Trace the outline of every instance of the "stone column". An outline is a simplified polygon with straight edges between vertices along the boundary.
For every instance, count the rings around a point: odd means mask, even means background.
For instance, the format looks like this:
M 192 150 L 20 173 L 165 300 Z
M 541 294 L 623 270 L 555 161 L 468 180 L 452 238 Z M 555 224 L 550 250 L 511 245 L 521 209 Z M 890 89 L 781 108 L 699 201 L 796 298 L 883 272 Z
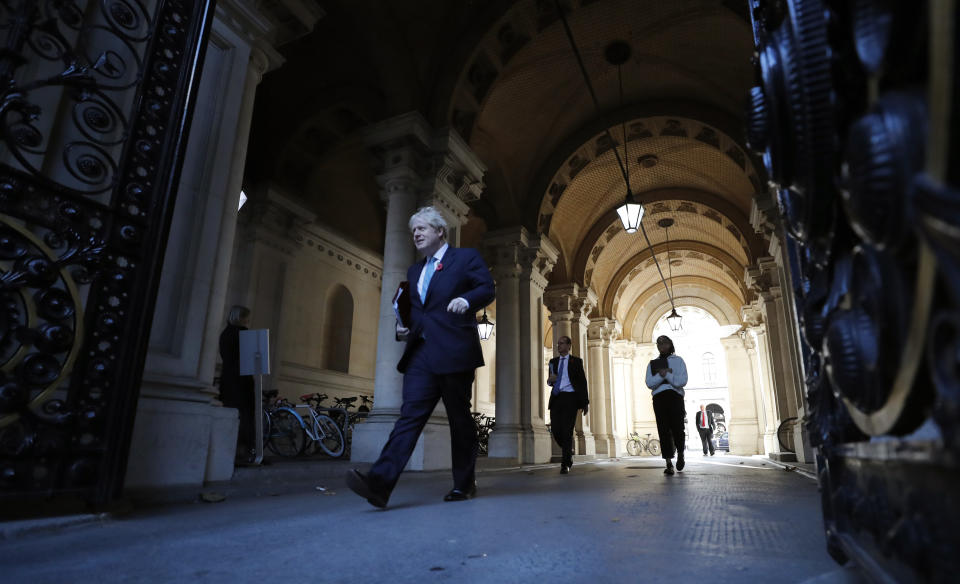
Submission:
M 778 219 L 775 201 L 769 193 L 755 196 L 751 210 L 751 222 L 757 232 L 765 236 L 769 242 L 769 258 L 762 258 L 757 265 L 763 272 L 762 278 L 773 285 L 785 296 L 778 299 L 777 313 L 780 319 L 774 330 L 770 326 L 772 319 L 767 320 L 769 334 L 777 336 L 778 351 L 776 363 L 784 365 L 783 373 L 788 394 L 787 411 L 779 411 L 780 421 L 788 417 L 796 416 L 802 422 L 806 405 L 805 378 L 799 328 L 787 255 L 787 248 L 784 244 L 784 236 Z M 805 425 L 801 423 L 794 425 L 795 441 L 798 459 L 802 462 L 814 462 L 814 457 Z
M 398 417 L 402 400 L 402 375 L 395 369 L 406 346 L 395 338 L 395 319 L 392 300 L 399 283 L 406 278 L 407 268 L 418 260 L 408 226 L 409 219 L 419 206 L 433 205 L 443 214 L 449 225 L 448 238 L 451 245 L 456 245 L 460 226 L 465 222 L 469 208 L 467 203 L 477 198 L 482 188 L 481 178 L 485 168 L 454 131 L 449 129 L 433 130 L 418 112 L 411 112 L 383 121 L 364 132 L 365 142 L 383 165 L 377 177 L 387 209 L 387 214 L 374 391 L 374 407 L 367 421 L 353 430 L 352 459 L 371 463 L 377 459 Z M 417 470 L 450 469 L 449 432 L 443 407 L 440 403 L 424 430 L 407 468 Z
M 633 429 L 634 409 L 633 389 L 634 379 L 634 360 L 636 353 L 636 343 L 624 340 L 619 340 L 612 343 L 611 349 L 613 369 L 612 373 L 613 401 L 614 406 L 612 410 L 613 433 L 619 440 L 623 450 L 618 447 L 617 456 L 626 454 L 625 445 L 630 433 Z
M 588 380 L 588 391 L 590 382 L 590 368 L 587 351 L 587 330 L 590 322 L 589 315 L 598 302 L 597 295 L 590 289 L 580 288 L 577 283 L 550 286 L 544 292 L 544 303 L 550 312 L 550 320 L 553 326 L 553 346 L 555 350 L 559 336 L 568 336 L 572 339 L 571 354 L 583 359 Z M 575 455 L 594 456 L 597 452 L 589 416 L 578 416 L 575 433 Z
M 730 397 L 730 408 L 728 423 L 730 454 L 751 455 L 763 453 L 763 438 L 759 424 L 759 413 L 756 400 L 755 373 L 746 346 L 746 332 L 742 335 L 735 334 L 720 340 L 725 352 Z
M 618 336 L 616 321 L 605 317 L 591 318 L 588 330 L 589 379 L 591 423 L 594 435 L 597 453 L 612 457 L 623 450 L 623 437 L 614 436 L 612 419 L 614 406 L 611 379 L 611 364 L 610 342 Z
M 526 463 L 548 462 L 551 457 L 551 438 L 545 427 L 543 393 L 544 380 L 541 310 L 547 277 L 560 253 L 546 236 L 532 237 L 522 226 L 489 232 L 484 236 L 484 249 L 497 284 L 497 311 L 500 316 L 497 335 L 496 426 L 490 437 L 488 457 L 513 459 Z
M 791 332 L 786 319 L 776 263 L 772 258 L 763 258 L 757 262 L 759 267 L 747 268 L 748 285 L 754 288 L 759 297 L 759 305 L 767 331 L 769 356 L 775 398 L 776 425 L 788 418 L 796 416 L 798 411 L 797 390 L 794 386 L 795 378 L 792 368 L 796 366 L 788 345 L 788 338 Z
M 218 354 L 218 336 L 224 327 L 228 298 L 228 280 L 237 222 L 237 213 L 256 89 L 264 73 L 281 65 L 283 58 L 266 40 L 276 32 L 268 19 L 249 3 L 232 2 L 217 6 L 198 89 L 198 97 L 188 139 L 160 282 L 132 438 L 124 486 L 134 488 L 153 488 L 171 485 L 200 485 L 208 481 L 228 480 L 232 476 L 238 421 L 237 410 L 221 407 L 214 378 Z M 309 31 L 320 14 L 313 12 L 304 30 Z
M 521 380 L 521 423 L 523 427 L 523 447 L 521 463 L 541 463 L 550 461 L 552 453 L 552 438 L 546 428 L 545 419 L 547 405 L 543 391 L 546 375 L 543 365 L 543 295 L 548 281 L 547 277 L 552 270 L 559 256 L 559 250 L 544 234 L 537 237 L 527 237 L 527 246 L 522 255 L 522 271 L 520 279 L 520 317 L 521 323 L 520 338 Z
M 757 382 L 755 386 L 755 400 L 757 404 L 759 414 L 758 421 L 762 436 L 764 454 L 776 453 L 780 450 L 776 435 L 777 424 L 776 405 L 776 398 L 774 390 L 774 380 L 771 370 L 770 352 L 767 333 L 763 321 L 762 311 L 759 307 L 759 300 L 741 309 L 741 316 L 746 328 L 745 344 Z

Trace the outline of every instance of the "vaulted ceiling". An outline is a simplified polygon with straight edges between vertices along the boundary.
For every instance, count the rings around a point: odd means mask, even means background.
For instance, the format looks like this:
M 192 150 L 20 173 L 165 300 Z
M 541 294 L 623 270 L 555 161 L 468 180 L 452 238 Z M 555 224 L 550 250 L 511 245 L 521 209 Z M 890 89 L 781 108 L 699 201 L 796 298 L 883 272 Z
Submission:
M 743 103 L 753 79 L 752 43 L 745 1 L 691 0 L 672 2 L 638 2 L 631 0 L 560 0 L 600 105 L 592 101 L 553 0 L 502 2 L 407 0 L 402 11 L 387 0 L 337 0 L 323 3 L 326 14 L 312 35 L 284 49 L 288 64 L 265 78 L 258 98 L 248 178 L 281 182 L 337 230 L 356 234 L 361 244 L 382 253 L 383 212 L 369 156 L 357 139 L 357 132 L 367 125 L 416 108 L 434 125 L 455 127 L 487 167 L 484 196 L 472 205 L 473 223 L 463 230 L 464 245 L 477 245 L 485 230 L 520 225 L 549 237 L 562 252 L 550 283 L 576 282 L 594 289 L 599 299 L 598 314 L 620 320 L 625 334 L 639 338 L 670 305 L 656 265 L 672 280 L 677 301 L 700 306 L 727 324 L 751 298 L 743 283 L 745 270 L 767 247 L 749 224 L 752 197 L 766 181 L 743 143 Z M 620 227 L 614 209 L 624 200 L 625 184 L 614 150 L 627 162 L 632 189 L 646 206 L 644 233 L 628 235 Z M 618 90 L 617 68 L 604 59 L 604 50 L 613 40 L 629 43 L 632 55 L 622 67 L 623 95 Z M 665 216 L 675 220 L 668 232 L 657 224 Z M 349 223 L 367 220 L 366 228 L 354 229 Z

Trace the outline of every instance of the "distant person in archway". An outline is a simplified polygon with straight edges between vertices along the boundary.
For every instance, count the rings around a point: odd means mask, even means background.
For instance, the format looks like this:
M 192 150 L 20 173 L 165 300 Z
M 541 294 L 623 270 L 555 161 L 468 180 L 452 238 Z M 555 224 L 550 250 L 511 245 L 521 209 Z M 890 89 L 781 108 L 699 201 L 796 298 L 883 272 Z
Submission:
M 708 452 L 712 457 L 715 453 L 715 447 L 713 441 L 713 433 L 716 427 L 716 424 L 713 413 L 706 410 L 705 405 L 701 404 L 700 411 L 697 412 L 695 420 L 698 433 L 702 443 L 703 455 L 706 456 Z
M 255 436 L 254 406 L 255 400 L 253 375 L 239 375 L 239 331 L 248 329 L 251 313 L 248 308 L 238 305 L 233 305 L 229 313 L 227 326 L 222 332 L 219 339 L 219 350 L 222 362 L 220 381 L 220 399 L 224 406 L 235 408 L 239 411 L 239 425 L 236 461 L 242 464 L 252 462 L 254 458 Z
M 674 466 L 672 460 L 676 451 L 677 457 L 676 470 L 682 471 L 685 465 L 684 454 L 685 441 L 684 434 L 684 387 L 688 380 L 687 370 L 683 359 L 675 354 L 674 344 L 669 337 L 663 335 L 658 337 L 656 343 L 660 356 L 649 363 L 646 374 L 646 383 L 652 392 L 653 404 L 659 437 L 662 449 L 662 456 L 666 462 L 665 474 L 674 475 Z
M 572 342 L 569 336 L 561 336 L 558 340 L 557 345 L 559 356 L 550 360 L 549 365 L 548 384 L 552 386 L 548 407 L 551 413 L 551 429 L 554 439 L 561 448 L 562 456 L 560 474 L 568 474 L 572 466 L 573 440 L 573 432 L 578 410 L 582 410 L 583 414 L 587 414 L 589 401 L 587 389 L 587 383 L 582 360 L 569 354 Z

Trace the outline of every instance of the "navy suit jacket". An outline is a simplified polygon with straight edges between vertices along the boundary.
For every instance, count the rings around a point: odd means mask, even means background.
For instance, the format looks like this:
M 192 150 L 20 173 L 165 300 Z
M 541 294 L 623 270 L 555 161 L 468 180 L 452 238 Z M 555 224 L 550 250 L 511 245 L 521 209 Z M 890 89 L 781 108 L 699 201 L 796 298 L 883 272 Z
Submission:
M 422 304 L 416 286 L 425 263 L 425 258 L 409 267 L 407 274 L 411 304 L 409 334 L 406 347 L 397 368 L 401 373 L 405 372 L 410 358 L 415 350 L 425 351 L 434 374 L 446 374 L 471 371 L 484 365 L 475 313 L 495 300 L 495 285 L 488 268 L 477 250 L 470 248 L 460 248 L 448 247 L 429 284 L 425 300 Z M 464 314 L 448 312 L 447 307 L 451 300 L 458 297 L 465 299 L 470 306 Z
M 578 409 L 583 409 L 588 406 L 589 402 L 585 372 L 582 359 L 569 354 L 568 363 L 568 375 L 574 390 L 575 397 Z M 549 365 L 551 371 L 556 371 L 559 363 L 559 356 L 550 360 Z M 551 394 L 548 404 L 548 409 L 552 409 L 555 395 Z

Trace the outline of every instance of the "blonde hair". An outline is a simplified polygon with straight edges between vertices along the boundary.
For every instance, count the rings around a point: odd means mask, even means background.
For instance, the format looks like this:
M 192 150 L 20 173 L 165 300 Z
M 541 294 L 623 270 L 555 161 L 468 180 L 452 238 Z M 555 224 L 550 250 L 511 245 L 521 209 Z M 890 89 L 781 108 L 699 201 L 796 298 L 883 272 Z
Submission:
M 435 229 L 442 230 L 444 240 L 448 232 L 448 224 L 442 215 L 432 206 L 426 206 L 417 210 L 410 218 L 408 222 L 408 229 L 413 230 L 413 224 L 415 220 L 422 220 Z

